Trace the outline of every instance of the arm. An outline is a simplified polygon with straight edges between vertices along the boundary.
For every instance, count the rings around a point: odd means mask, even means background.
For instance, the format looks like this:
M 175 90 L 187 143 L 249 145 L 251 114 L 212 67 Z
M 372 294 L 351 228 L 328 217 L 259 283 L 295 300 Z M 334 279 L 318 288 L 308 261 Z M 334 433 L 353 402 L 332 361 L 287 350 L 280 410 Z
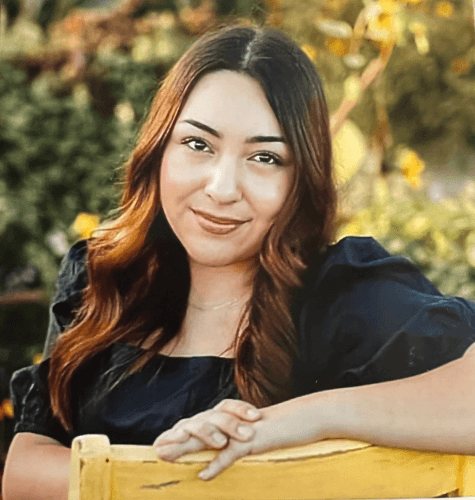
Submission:
M 239 442 L 231 438 L 228 444 L 215 458 L 206 469 L 206 479 L 212 479 L 240 458 L 285 447 L 304 445 L 324 439 L 341 438 L 362 440 L 374 444 L 398 448 L 404 448 L 453 454 L 475 454 L 475 344 L 465 352 L 464 356 L 425 373 L 402 379 L 354 387 L 334 389 L 305 395 L 261 409 L 262 416 L 260 420 L 248 425 L 253 428 L 253 438 L 246 442 Z M 175 459 L 187 453 L 207 448 L 207 446 L 192 447 L 190 442 L 178 443 L 169 447 L 169 453 L 173 453 Z
M 19 370 L 13 374 L 10 384 L 10 388 L 14 409 L 16 423 L 14 431 L 15 435 L 8 452 L 3 479 L 3 497 L 7 500 L 66 500 L 69 486 L 69 468 L 71 449 L 60 442 L 69 443 L 70 437 L 51 413 L 47 380 L 49 367 L 49 358 L 56 339 L 73 318 L 74 309 L 79 305 L 82 291 L 86 284 L 85 260 L 86 256 L 86 241 L 80 241 L 73 246 L 62 261 L 56 285 L 56 292 L 51 302 L 49 324 L 44 350 L 45 362 Z
M 351 438 L 391 447 L 459 454 L 475 454 L 475 348 L 473 344 L 462 357 L 428 372 L 408 378 L 362 386 L 330 390 L 306 395 L 263 409 L 263 419 L 254 424 L 257 437 L 261 426 L 266 437 L 278 432 L 282 437 L 279 441 L 280 447 L 307 443 L 327 438 Z M 265 446 L 258 444 L 256 453 L 264 451 Z
M 302 401 L 309 404 L 307 419 L 313 420 L 318 413 L 325 424 L 324 437 L 345 437 L 393 447 L 466 454 L 475 453 L 475 354 L 473 346 L 475 339 L 475 304 L 461 298 L 443 296 L 417 268 L 403 259 L 386 255 L 372 244 L 366 254 L 366 242 L 350 241 L 340 271 L 336 266 L 326 272 L 329 280 L 307 296 L 307 302 L 302 308 L 306 315 L 300 326 L 309 352 L 306 368 L 311 382 Z M 328 301 L 325 293 L 330 290 Z
M 348 437 L 393 447 L 434 451 L 459 454 L 475 454 L 475 352 L 472 345 L 462 357 L 428 372 L 408 378 L 372 385 L 334 390 L 313 399 L 313 408 L 319 404 L 325 405 L 333 416 L 333 422 L 330 437 Z
M 8 452 L 3 478 L 2 495 L 5 500 L 66 500 L 68 495 L 69 481 L 69 470 L 71 450 L 54 439 L 37 434 L 26 432 L 22 432 L 15 435 Z

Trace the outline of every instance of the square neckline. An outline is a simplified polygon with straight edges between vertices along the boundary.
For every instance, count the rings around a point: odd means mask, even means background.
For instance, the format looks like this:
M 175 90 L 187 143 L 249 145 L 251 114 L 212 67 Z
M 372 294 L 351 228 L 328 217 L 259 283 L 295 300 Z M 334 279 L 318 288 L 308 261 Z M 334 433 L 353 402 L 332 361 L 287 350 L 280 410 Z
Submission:
M 172 356 L 160 353 L 156 355 L 165 359 L 190 360 L 195 359 L 214 359 L 230 361 L 234 361 L 236 358 L 227 357 L 214 355 L 196 355 L 184 356 L 186 355 L 178 356 Z M 145 351 L 148 349 L 124 342 L 119 341 L 115 341 L 114 344 L 121 346 L 125 346 L 132 349 L 141 351 Z

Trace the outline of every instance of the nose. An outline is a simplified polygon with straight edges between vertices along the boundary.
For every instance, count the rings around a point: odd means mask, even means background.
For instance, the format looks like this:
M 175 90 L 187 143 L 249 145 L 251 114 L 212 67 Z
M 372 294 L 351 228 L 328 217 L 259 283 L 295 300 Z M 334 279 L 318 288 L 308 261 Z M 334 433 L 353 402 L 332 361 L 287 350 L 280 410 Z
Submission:
M 238 162 L 228 157 L 229 158 L 223 158 L 220 162 L 210 166 L 210 172 L 205 189 L 205 194 L 211 198 L 217 203 L 228 204 L 242 200 L 242 193 L 240 184 Z

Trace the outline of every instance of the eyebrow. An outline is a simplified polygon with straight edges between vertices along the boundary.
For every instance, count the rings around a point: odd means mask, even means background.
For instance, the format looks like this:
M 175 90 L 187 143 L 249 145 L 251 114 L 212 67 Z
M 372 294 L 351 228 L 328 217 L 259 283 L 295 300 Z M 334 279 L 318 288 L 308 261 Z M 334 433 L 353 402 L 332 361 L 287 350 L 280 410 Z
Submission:
M 277 142 L 286 143 L 284 137 L 280 136 L 268 136 L 261 135 L 247 138 L 245 142 L 250 144 L 257 143 Z M 222 136 L 219 132 L 207 125 L 192 119 L 187 119 L 182 122 L 190 124 L 220 139 Z

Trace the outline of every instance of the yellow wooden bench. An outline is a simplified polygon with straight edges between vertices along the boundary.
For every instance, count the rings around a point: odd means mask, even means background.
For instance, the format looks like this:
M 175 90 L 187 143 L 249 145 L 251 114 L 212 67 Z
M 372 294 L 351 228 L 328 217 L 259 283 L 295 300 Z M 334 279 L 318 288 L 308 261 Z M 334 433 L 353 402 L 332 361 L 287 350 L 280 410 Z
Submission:
M 152 446 L 132 445 L 111 445 L 106 435 L 84 435 L 73 439 L 69 495 L 68 500 L 239 500 L 331 499 L 400 498 L 426 498 L 442 496 L 475 496 L 475 456 L 449 455 L 379 447 L 367 443 L 340 439 L 322 441 L 303 446 L 288 448 L 242 458 L 211 481 L 202 481 L 197 476 L 218 452 L 211 450 L 185 455 L 172 464 L 158 458 Z

